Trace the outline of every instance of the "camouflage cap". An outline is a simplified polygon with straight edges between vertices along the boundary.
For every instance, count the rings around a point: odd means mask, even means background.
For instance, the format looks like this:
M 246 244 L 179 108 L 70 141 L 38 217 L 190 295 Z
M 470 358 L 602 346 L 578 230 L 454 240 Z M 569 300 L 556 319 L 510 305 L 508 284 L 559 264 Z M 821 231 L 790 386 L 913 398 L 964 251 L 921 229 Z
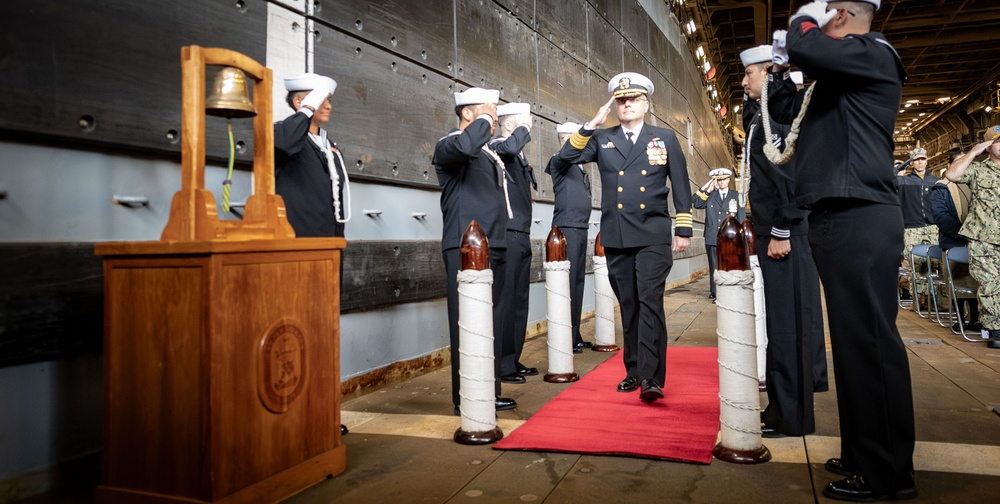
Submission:
M 927 153 L 926 149 L 917 147 L 911 151 L 911 159 L 927 159 Z
M 984 140 L 995 140 L 1000 137 L 1000 125 L 995 125 L 986 129 L 984 136 Z

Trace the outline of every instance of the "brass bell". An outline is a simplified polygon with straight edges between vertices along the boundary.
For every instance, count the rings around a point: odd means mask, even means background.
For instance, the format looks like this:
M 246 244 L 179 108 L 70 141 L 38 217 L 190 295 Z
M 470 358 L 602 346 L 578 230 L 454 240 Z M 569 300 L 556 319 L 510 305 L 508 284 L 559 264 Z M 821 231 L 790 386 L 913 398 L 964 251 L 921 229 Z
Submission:
M 229 118 L 246 118 L 255 116 L 257 112 L 250 98 L 245 75 L 241 70 L 231 67 L 224 67 L 218 72 L 212 83 L 212 90 L 206 100 L 206 114 Z

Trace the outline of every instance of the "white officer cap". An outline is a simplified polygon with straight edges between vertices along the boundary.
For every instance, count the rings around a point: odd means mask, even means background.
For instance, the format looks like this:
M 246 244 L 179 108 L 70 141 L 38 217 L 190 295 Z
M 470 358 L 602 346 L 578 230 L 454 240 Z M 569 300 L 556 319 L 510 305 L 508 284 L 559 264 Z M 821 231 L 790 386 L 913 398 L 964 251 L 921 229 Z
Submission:
M 709 177 L 716 179 L 721 179 L 728 178 L 732 176 L 732 171 L 727 168 L 717 168 L 709 171 Z
M 802 85 L 804 81 L 803 77 L 803 73 L 800 71 L 791 71 L 790 74 L 790 78 L 794 84 L 798 85 Z
M 881 0 L 860 0 L 860 1 L 872 4 L 875 8 L 876 11 L 880 8 Z
M 927 153 L 926 149 L 917 147 L 911 151 L 911 159 L 927 159 Z
M 313 73 L 306 73 L 301 75 L 284 79 L 285 87 L 288 92 L 311 91 L 320 87 L 324 82 L 331 84 L 330 93 L 335 92 L 337 85 L 336 81 L 332 78 Z
M 761 45 L 744 51 L 740 53 L 740 57 L 742 64 L 746 67 L 754 64 L 772 61 L 772 45 Z
M 1000 125 L 995 125 L 988 128 L 987 129 L 984 134 L 984 140 L 997 140 L 1000 136 Z
M 557 125 L 556 129 L 558 134 L 572 134 L 578 132 L 582 126 L 580 124 L 572 122 L 568 122 Z
M 499 100 L 499 90 L 493 89 L 486 89 L 477 87 L 473 87 L 461 92 L 454 92 L 455 106 L 485 104 L 496 104 Z
M 612 94 L 614 98 L 625 98 L 637 96 L 645 94 L 652 94 L 654 90 L 654 86 L 651 80 L 645 76 L 634 72 L 625 72 L 617 75 L 609 80 L 608 88 L 608 92 Z
M 500 105 L 497 108 L 497 116 L 500 117 L 504 116 L 526 114 L 530 113 L 530 104 L 526 103 L 516 102 Z

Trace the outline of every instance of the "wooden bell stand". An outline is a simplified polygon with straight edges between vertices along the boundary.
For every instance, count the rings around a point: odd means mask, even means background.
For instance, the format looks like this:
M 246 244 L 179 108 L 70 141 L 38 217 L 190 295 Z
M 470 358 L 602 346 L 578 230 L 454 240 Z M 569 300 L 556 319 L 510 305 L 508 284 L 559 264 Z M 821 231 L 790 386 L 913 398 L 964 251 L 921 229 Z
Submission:
M 94 250 L 104 257 L 105 302 L 103 456 L 102 480 L 97 489 L 98 503 L 257 503 L 278 501 L 346 468 L 346 451 L 340 435 L 339 272 L 344 238 L 295 238 L 281 197 L 275 194 L 271 89 L 272 71 L 244 55 L 223 48 L 182 47 L 182 183 L 172 202 L 170 216 L 159 242 L 102 242 Z M 219 221 L 213 194 L 205 188 L 205 65 L 231 66 L 243 70 L 254 82 L 254 194 L 248 198 L 243 221 Z

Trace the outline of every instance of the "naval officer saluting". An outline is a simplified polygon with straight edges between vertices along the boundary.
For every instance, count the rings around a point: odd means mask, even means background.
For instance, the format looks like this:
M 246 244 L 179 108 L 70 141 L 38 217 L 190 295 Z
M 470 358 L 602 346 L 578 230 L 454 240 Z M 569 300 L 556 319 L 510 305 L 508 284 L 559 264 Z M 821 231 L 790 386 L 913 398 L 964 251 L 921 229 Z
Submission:
M 704 226 L 704 240 L 709 266 L 710 280 L 710 299 L 716 299 L 716 287 L 714 279 L 717 259 L 717 237 L 722 221 L 731 214 L 741 222 L 745 219 L 745 209 L 739 205 L 739 194 L 729 188 L 732 171 L 727 168 L 715 168 L 709 172 L 710 181 L 696 191 L 692 198 L 693 208 L 706 210 Z
M 612 77 L 608 87 L 611 98 L 562 148 L 560 156 L 570 163 L 597 162 L 603 188 L 602 199 L 601 238 L 608 262 L 610 281 L 621 307 L 624 337 L 623 356 L 627 374 L 617 387 L 620 392 L 629 392 L 641 387 L 640 399 L 646 402 L 663 398 L 667 339 L 663 300 L 665 280 L 672 266 L 671 250 L 679 253 L 687 250 L 692 236 L 691 197 L 685 158 L 675 133 L 671 130 L 644 124 L 644 118 L 649 109 L 648 97 L 654 90 L 653 83 L 645 76 L 631 71 Z M 678 212 L 673 232 L 668 206 L 668 180 L 674 189 L 672 199 Z M 598 130 L 614 107 L 620 126 Z
M 508 198 L 504 164 L 497 154 L 487 146 L 495 127 L 499 91 L 479 88 L 471 88 L 454 94 L 459 127 L 437 141 L 432 160 L 442 192 L 440 201 L 443 219 L 442 252 L 447 274 L 447 301 L 451 350 L 452 386 L 455 415 L 459 414 L 460 398 L 458 304 L 458 284 L 457 277 L 461 260 L 460 247 L 463 234 L 471 221 L 476 220 L 487 235 L 491 268 L 493 273 L 493 317 L 496 406 L 496 410 L 507 410 L 516 408 L 516 402 L 512 399 L 500 397 L 499 365 L 501 356 L 502 315 L 506 311 L 502 301 L 506 263 L 506 221 L 513 216 Z

